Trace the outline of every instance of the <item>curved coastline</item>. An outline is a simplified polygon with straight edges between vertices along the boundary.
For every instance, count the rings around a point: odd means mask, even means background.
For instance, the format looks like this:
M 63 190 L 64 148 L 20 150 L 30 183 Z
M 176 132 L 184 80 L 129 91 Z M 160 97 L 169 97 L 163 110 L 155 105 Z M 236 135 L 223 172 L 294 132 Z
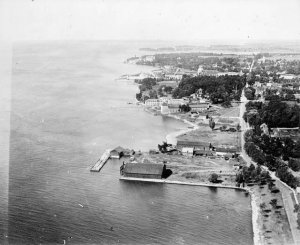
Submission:
M 176 138 L 181 135 L 197 129 L 200 127 L 196 124 L 189 121 L 185 119 L 181 119 L 181 118 L 175 115 L 166 115 L 169 117 L 173 118 L 177 120 L 179 120 L 193 127 L 193 128 L 184 129 L 170 133 L 166 136 L 167 143 L 177 144 L 177 140 Z

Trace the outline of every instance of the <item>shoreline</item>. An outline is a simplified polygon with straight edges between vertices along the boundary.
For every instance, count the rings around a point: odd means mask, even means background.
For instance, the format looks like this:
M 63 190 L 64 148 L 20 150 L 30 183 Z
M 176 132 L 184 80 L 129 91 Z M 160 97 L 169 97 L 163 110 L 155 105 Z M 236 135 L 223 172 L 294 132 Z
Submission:
M 260 234 L 259 216 L 259 208 L 260 208 L 257 202 L 257 198 L 252 190 L 248 189 L 250 196 L 251 200 L 252 218 L 253 239 L 253 244 L 256 245 L 262 244 L 262 237 Z
M 184 129 L 170 133 L 167 136 L 166 134 L 166 139 L 167 143 L 177 144 L 177 137 L 181 135 L 200 128 L 199 127 L 197 124 L 196 124 L 189 121 L 185 119 L 180 118 L 179 116 L 173 115 L 165 115 L 167 116 L 174 119 L 178 120 L 188 125 L 193 127 L 194 128 L 190 128 Z

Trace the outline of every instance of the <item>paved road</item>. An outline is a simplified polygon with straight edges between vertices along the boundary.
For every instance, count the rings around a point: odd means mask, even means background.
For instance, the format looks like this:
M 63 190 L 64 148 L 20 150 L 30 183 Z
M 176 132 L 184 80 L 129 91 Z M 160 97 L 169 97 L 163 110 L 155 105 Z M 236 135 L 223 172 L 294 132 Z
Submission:
M 246 108 L 245 106 L 248 101 L 244 94 L 244 91 L 242 91 L 240 107 L 240 112 L 239 117 L 240 117 L 241 135 L 241 154 L 243 158 L 247 163 L 248 167 L 252 162 L 252 161 L 248 155 L 246 153 L 244 147 L 245 142 L 244 137 L 245 132 L 250 128 L 248 123 L 245 122 L 243 118 L 243 116 L 246 110 Z
M 276 185 L 280 190 L 282 195 L 284 207 L 286 211 L 290 226 L 293 238 L 295 244 L 299 244 L 300 245 L 300 231 L 297 227 L 297 217 L 296 213 L 293 212 L 295 203 L 298 203 L 297 198 L 296 201 L 294 195 L 295 195 L 294 191 L 289 187 L 285 185 L 282 181 L 277 178 L 274 173 L 268 170 L 265 166 L 264 168 L 265 170 L 269 171 L 270 175 L 271 175 L 273 179 L 276 179 Z M 245 106 L 248 101 L 244 94 L 244 90 L 241 95 L 240 114 L 240 123 L 242 132 L 241 135 L 241 150 L 242 148 L 241 154 L 248 166 L 252 163 L 256 165 L 246 153 L 244 147 L 244 135 L 246 131 L 250 128 L 248 123 L 244 122 L 243 115 L 246 110 Z
M 294 210 L 295 199 L 293 198 L 294 194 L 294 193 L 285 186 L 280 180 L 276 179 L 276 186 L 280 189 L 282 196 L 284 207 L 286 211 L 290 226 L 295 244 L 300 244 L 300 230 L 298 229 L 297 228 L 297 214 L 293 212 Z

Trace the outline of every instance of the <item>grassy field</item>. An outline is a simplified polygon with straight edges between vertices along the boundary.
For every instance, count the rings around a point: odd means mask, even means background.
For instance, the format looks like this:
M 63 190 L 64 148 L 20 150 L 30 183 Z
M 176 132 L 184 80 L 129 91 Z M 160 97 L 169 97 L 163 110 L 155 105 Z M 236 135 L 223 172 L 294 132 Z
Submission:
M 227 108 L 221 107 L 223 108 L 218 109 L 217 114 L 222 117 L 239 117 L 240 109 L 240 107 L 238 106 L 234 106 L 232 107 Z
M 221 132 L 218 130 L 211 130 L 211 128 L 204 126 L 200 127 L 200 128 L 187 133 L 182 135 L 177 138 L 179 140 L 185 140 L 198 141 L 210 143 L 215 146 L 220 146 L 222 145 L 227 146 L 240 147 L 240 132 Z
M 178 155 L 158 154 L 152 154 L 144 153 L 136 159 L 142 162 L 144 158 L 151 162 L 156 163 L 166 162 L 167 168 L 172 170 L 172 175 L 168 179 L 170 180 L 194 182 L 209 183 L 208 178 L 213 173 L 217 173 L 219 176 L 219 180 L 221 180 L 224 185 L 234 186 L 236 173 L 234 170 L 234 165 L 238 161 L 235 159 L 231 159 L 227 161 L 222 158 L 218 158 L 212 159 L 205 157 L 198 156 L 190 157 L 182 155 Z

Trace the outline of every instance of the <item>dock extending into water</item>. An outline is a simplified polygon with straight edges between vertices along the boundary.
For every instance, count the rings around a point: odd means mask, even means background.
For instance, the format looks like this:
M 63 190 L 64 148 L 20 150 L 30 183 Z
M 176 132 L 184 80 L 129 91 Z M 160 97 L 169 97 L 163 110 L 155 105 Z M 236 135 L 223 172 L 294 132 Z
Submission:
M 100 159 L 98 159 L 96 163 L 94 165 L 90 170 L 92 172 L 99 172 L 105 164 L 110 157 L 110 154 L 111 150 L 109 149 L 107 149 L 103 154 Z

